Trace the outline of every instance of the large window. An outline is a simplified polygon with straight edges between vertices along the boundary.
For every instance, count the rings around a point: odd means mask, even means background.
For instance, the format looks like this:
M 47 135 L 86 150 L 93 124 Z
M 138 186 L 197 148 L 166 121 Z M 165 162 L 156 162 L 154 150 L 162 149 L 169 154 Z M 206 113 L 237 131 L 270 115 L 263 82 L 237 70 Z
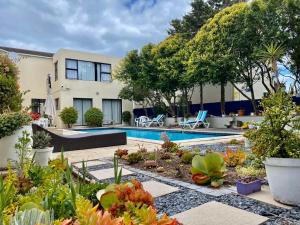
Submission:
M 45 99 L 31 99 L 31 108 L 32 112 L 38 113 L 41 114 L 44 107 L 45 101 Z
M 73 60 L 67 59 L 66 62 L 66 78 L 69 79 L 78 79 L 78 64 L 77 60 Z
M 85 80 L 90 81 L 111 82 L 112 78 L 111 77 L 111 64 L 97 63 L 70 59 L 66 59 L 66 78 L 68 79 Z

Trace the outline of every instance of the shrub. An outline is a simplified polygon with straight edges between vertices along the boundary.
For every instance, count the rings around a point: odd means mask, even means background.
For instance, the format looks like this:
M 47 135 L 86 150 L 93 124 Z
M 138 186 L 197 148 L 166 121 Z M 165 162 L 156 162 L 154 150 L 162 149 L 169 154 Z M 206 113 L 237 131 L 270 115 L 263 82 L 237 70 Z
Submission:
M 101 183 L 84 183 L 86 184 L 81 184 L 80 189 L 80 195 L 90 200 L 93 204 L 93 205 L 97 205 L 99 202 L 99 201 L 96 196 L 96 194 L 98 191 L 106 188 L 107 184 Z
M 235 167 L 236 166 L 241 165 L 245 162 L 246 158 L 246 153 L 243 151 L 239 149 L 236 151 L 234 151 L 227 147 L 226 152 L 224 155 L 224 160 L 227 166 L 231 167 Z
M 300 127 L 300 117 L 296 117 L 299 110 L 296 105 L 292 100 L 291 96 L 282 91 L 277 91 L 279 92 L 273 94 L 269 97 L 262 100 L 261 105 L 264 110 L 264 119 L 259 125 L 259 129 L 252 129 L 245 133 L 245 137 L 249 139 L 252 144 L 252 151 L 256 156 L 264 158 L 268 157 L 287 158 L 300 158 L 300 153 L 299 149 L 300 143 L 300 138 L 298 133 L 297 135 L 297 131 Z
M 93 127 L 101 127 L 103 122 L 103 114 L 100 109 L 96 108 L 91 108 L 85 113 L 84 118 L 85 116 L 85 120 L 88 126 Z
M 185 164 L 191 164 L 192 162 L 192 158 L 193 160 L 194 154 L 191 152 L 188 152 L 184 153 L 181 157 L 181 162 Z
M 43 149 L 49 146 L 50 144 L 51 139 L 50 135 L 43 131 L 37 131 L 32 137 L 33 142 L 32 147 L 34 149 Z
M 21 128 L 26 125 L 28 125 L 31 120 L 30 116 L 29 115 L 22 112 L 12 112 L 8 113 L 0 114 L 0 139 L 6 136 L 8 136 L 13 135 L 15 131 Z
M 15 111 L 19 111 L 21 110 L 22 100 L 22 93 L 20 92 L 17 80 L 18 71 L 16 66 L 8 57 L 4 55 L 0 55 L 0 113 L 2 113 L 7 110 Z
M 124 111 L 122 114 L 122 118 L 123 122 L 130 124 L 131 118 L 131 113 L 128 111 Z
M 130 153 L 129 155 L 128 153 L 127 162 L 130 164 L 134 164 L 139 162 L 143 160 L 143 158 L 142 154 L 138 153 Z
M 236 139 L 232 139 L 227 143 L 230 145 L 240 145 L 241 143 L 242 142 Z
M 71 128 L 73 124 L 75 124 L 78 118 L 78 113 L 74 107 L 65 107 L 61 112 L 59 115 L 65 125 L 67 125 L 68 128 Z
M 115 155 L 119 157 L 119 158 L 123 158 L 121 157 L 128 155 L 128 150 L 124 149 L 118 149 L 115 151 Z

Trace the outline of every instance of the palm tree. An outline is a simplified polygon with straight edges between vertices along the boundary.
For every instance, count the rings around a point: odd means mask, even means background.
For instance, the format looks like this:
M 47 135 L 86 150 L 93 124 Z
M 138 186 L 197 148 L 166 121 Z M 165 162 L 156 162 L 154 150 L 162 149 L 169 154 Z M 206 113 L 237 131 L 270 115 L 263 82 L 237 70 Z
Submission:
M 269 43 L 271 44 L 265 45 L 264 44 L 264 48 L 259 51 L 258 54 L 259 58 L 268 64 L 271 65 L 271 68 L 275 78 L 276 78 L 277 88 L 281 87 L 280 86 L 280 84 L 279 75 L 277 62 L 281 60 L 281 58 L 285 55 L 286 51 L 286 49 L 280 44 L 273 42 Z

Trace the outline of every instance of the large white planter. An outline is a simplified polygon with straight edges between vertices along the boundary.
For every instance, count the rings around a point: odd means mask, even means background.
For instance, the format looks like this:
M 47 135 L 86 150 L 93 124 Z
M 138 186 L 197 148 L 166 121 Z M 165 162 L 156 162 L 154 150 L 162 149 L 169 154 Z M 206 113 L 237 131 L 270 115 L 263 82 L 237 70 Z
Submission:
M 272 195 L 275 200 L 285 204 L 292 205 L 296 205 L 300 206 L 300 159 L 282 158 L 269 158 L 264 162 L 266 169 L 267 177 Z
M 35 154 L 35 158 L 34 159 L 37 165 L 44 166 L 48 166 L 48 163 L 49 161 L 52 157 L 53 147 L 48 147 L 50 148 L 40 149 L 33 149 L 33 153 Z
M 8 160 L 17 160 L 17 156 L 16 152 L 15 145 L 18 141 L 18 138 L 22 137 L 22 132 L 25 131 L 26 131 L 32 135 L 32 129 L 31 125 L 27 125 L 29 126 L 25 126 L 18 130 L 12 135 L 4 137 L 0 139 L 0 167 L 6 167 L 7 165 Z

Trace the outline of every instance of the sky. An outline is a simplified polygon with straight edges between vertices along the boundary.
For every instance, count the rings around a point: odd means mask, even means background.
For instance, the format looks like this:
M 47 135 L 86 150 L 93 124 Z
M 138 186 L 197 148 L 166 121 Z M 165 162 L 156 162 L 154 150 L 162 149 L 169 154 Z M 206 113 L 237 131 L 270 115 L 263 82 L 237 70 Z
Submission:
M 153 43 L 157 43 L 163 40 L 167 35 L 167 30 L 172 19 L 181 18 L 184 14 L 190 10 L 190 0 L 0 0 L 0 46 L 20 48 L 43 51 L 55 52 L 60 48 L 67 48 L 123 57 L 129 50 L 138 49 L 149 42 Z

